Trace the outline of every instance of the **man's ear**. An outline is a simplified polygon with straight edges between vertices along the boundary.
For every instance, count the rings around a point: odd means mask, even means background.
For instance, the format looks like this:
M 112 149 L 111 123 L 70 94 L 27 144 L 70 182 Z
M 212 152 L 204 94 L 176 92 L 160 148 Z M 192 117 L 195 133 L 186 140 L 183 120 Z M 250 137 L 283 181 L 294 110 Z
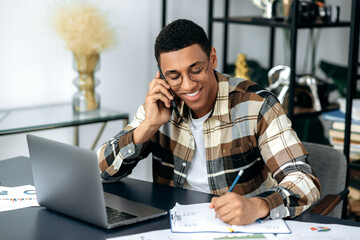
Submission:
M 211 48 L 210 57 L 210 63 L 213 69 L 216 69 L 217 65 L 217 56 L 216 51 L 214 47 Z

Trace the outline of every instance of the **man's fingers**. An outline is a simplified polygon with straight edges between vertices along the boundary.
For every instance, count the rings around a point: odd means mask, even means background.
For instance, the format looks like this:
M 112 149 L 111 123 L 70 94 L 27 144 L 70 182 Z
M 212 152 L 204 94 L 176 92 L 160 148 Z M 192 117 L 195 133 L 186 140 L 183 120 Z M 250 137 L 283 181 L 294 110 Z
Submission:
M 222 220 L 222 221 L 230 224 L 230 222 L 232 222 L 236 217 L 236 215 L 234 214 L 231 213 L 233 212 L 228 212 L 225 214 L 217 216 Z
M 217 218 L 221 217 L 222 213 L 223 215 L 225 210 L 223 208 L 226 204 L 226 202 L 222 201 L 222 196 L 220 197 L 213 197 L 209 206 L 209 207 L 214 209 L 215 213 L 215 217 Z
M 231 214 L 231 209 L 229 209 L 229 205 L 223 205 L 222 207 L 218 208 L 215 209 L 216 217 L 221 218 L 229 214 L 230 212 Z
M 211 208 L 215 208 L 215 211 L 218 206 L 219 208 L 219 204 L 221 203 L 221 197 L 213 197 L 211 200 L 211 202 L 209 208 L 211 205 Z
M 160 93 L 156 94 L 149 95 L 145 98 L 148 98 L 150 102 L 155 103 L 157 103 L 159 101 L 163 102 L 167 108 L 170 108 L 171 104 L 171 100 L 167 97 Z
M 229 202 L 219 201 L 219 203 L 215 204 L 215 211 L 218 216 L 222 216 L 227 214 L 231 212 L 232 210 L 233 212 L 233 203 Z
M 227 193 L 219 197 L 213 197 L 211 201 L 214 205 L 215 208 L 219 208 L 224 205 L 230 203 L 234 200 L 233 198 L 235 193 Z
M 157 71 L 155 78 L 160 79 L 161 77 L 160 71 Z
M 209 205 L 210 210 L 211 209 L 215 208 L 215 205 L 213 201 L 214 198 L 213 197 Z
M 168 89 L 164 88 L 162 85 L 158 85 L 153 88 L 149 90 L 149 95 L 162 94 L 162 95 L 167 97 L 169 100 L 173 100 L 174 98 L 171 94 Z
M 160 78 L 160 75 L 156 74 L 155 78 L 149 83 L 149 88 L 150 90 L 156 86 L 159 85 L 163 85 L 166 89 L 170 89 L 170 87 L 168 83 L 164 80 Z
M 215 211 L 216 217 L 220 218 L 223 221 L 228 223 L 231 222 L 238 222 L 239 220 L 239 216 L 242 215 L 242 197 L 234 193 L 227 193 L 217 198 L 213 198 L 211 202 L 213 207 Z

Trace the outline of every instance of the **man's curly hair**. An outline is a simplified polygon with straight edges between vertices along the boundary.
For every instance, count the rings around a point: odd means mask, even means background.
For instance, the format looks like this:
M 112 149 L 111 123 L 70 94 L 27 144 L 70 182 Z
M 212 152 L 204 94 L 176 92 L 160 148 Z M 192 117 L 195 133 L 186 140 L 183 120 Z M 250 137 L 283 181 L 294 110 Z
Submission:
M 160 54 L 163 53 L 175 51 L 188 47 L 195 44 L 199 44 L 202 49 L 206 54 L 208 56 L 210 56 L 211 49 L 211 45 L 209 40 L 207 36 L 202 27 L 193 22 L 189 20 L 183 19 L 178 19 L 164 27 L 157 37 L 155 43 L 154 50 L 155 48 L 155 57 L 158 63 L 159 63 Z

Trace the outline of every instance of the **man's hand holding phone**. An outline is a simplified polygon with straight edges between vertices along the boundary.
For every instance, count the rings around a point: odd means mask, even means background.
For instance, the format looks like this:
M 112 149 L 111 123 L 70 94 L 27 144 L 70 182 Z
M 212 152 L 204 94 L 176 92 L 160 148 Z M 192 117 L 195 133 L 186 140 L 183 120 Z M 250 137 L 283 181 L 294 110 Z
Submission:
M 134 143 L 142 143 L 148 141 L 151 137 L 164 123 L 168 122 L 171 116 L 171 102 L 174 98 L 169 91 L 170 87 L 162 78 L 161 80 L 160 72 L 158 71 L 155 77 L 149 85 L 149 90 L 145 98 L 145 118 L 143 122 L 134 130 L 133 135 L 133 139 Z

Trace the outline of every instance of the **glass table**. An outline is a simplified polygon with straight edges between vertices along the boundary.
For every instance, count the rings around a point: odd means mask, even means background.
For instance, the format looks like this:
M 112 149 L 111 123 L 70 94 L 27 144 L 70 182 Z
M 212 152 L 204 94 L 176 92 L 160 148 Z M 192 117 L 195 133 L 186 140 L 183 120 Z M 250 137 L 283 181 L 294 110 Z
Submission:
M 128 123 L 129 118 L 128 113 L 124 113 L 114 110 L 103 108 L 96 110 L 83 113 L 78 113 L 74 112 L 71 103 L 60 103 L 62 104 L 57 104 L 24 108 L 0 110 L 0 136 L 44 130 L 67 127 L 75 127 L 74 136 L 74 145 L 79 146 L 79 126 L 82 125 L 97 123 L 103 123 L 90 149 L 94 149 L 108 121 L 119 120 L 123 120 L 124 128 Z

